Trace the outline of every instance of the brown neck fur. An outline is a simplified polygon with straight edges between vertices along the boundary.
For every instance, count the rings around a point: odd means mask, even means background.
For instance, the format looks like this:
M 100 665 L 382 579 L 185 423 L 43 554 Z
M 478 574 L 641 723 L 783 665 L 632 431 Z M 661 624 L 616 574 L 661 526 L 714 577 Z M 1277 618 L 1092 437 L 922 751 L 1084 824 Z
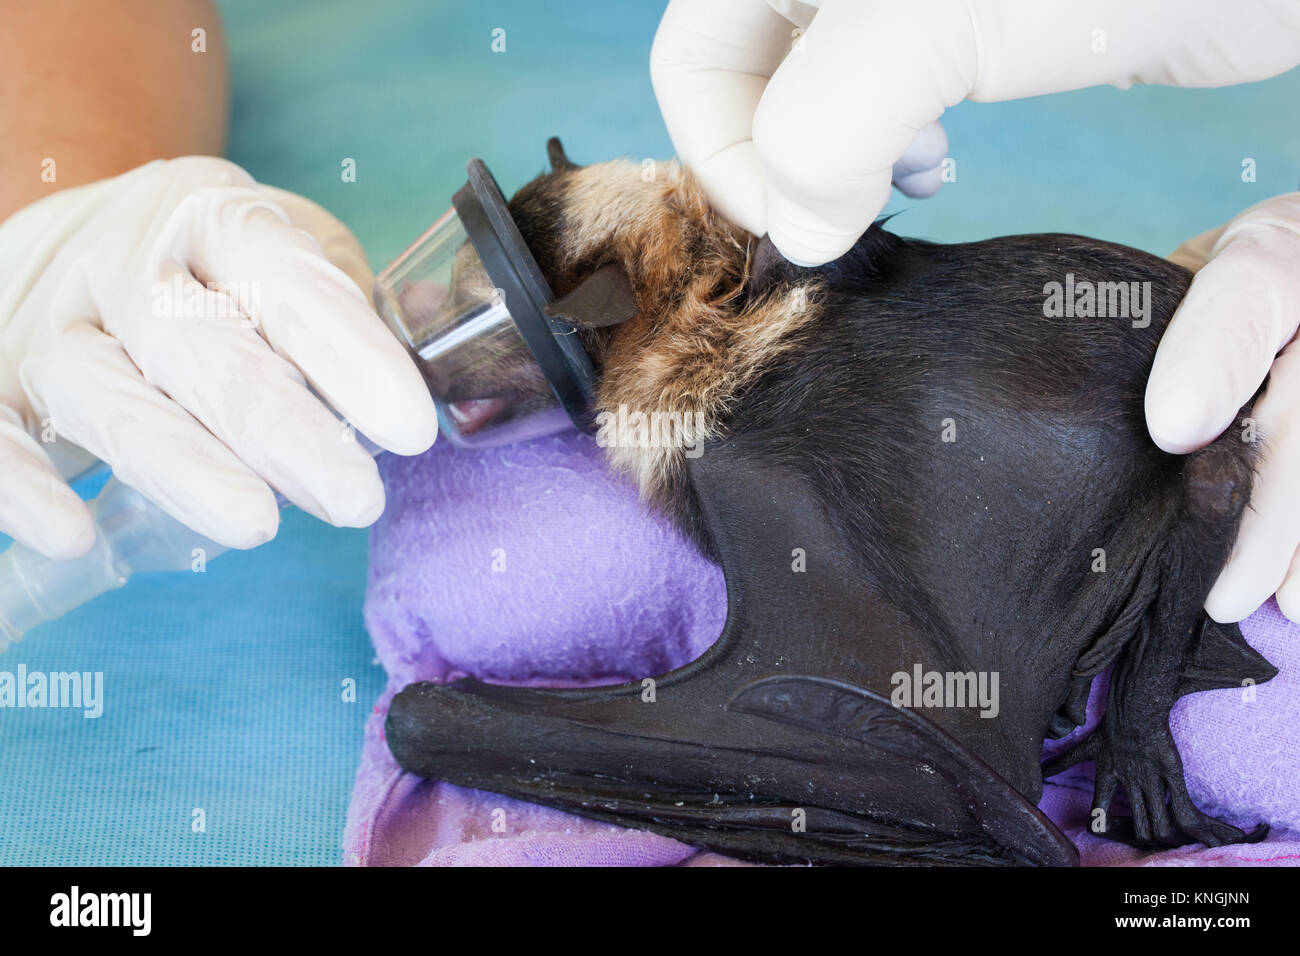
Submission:
M 637 165 L 625 160 L 565 169 L 533 181 L 511 204 L 533 250 L 548 250 L 541 265 L 561 296 L 596 269 L 612 263 L 622 267 L 632 284 L 638 309 L 637 317 L 613 329 L 588 331 L 585 340 L 601 372 L 596 411 L 609 416 L 671 416 L 686 424 L 670 442 L 602 429 L 607 454 L 614 467 L 634 477 L 648 501 L 663 506 L 680 480 L 686 449 L 718 435 L 739 392 L 777 355 L 793 346 L 818 313 L 821 286 L 815 282 L 784 284 L 753 297 L 745 293 L 755 241 L 751 235 L 712 212 L 694 176 L 674 162 Z

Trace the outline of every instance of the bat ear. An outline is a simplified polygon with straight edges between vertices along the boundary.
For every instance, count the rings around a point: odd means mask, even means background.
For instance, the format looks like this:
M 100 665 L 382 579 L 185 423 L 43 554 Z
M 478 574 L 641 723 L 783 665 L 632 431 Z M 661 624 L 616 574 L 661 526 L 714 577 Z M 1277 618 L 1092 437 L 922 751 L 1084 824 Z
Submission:
M 779 283 L 794 281 L 798 276 L 800 269 L 784 258 L 766 234 L 757 241 L 749 260 L 746 290 L 752 296 L 761 294 Z
M 629 320 L 638 313 L 633 286 L 621 266 L 609 264 L 598 269 L 571 292 L 547 306 L 545 312 L 550 317 L 582 329 L 602 328 L 620 324 Z
M 581 168 L 576 164 L 570 161 L 565 152 L 559 137 L 551 137 L 546 144 L 547 154 L 552 173 L 556 173 Z

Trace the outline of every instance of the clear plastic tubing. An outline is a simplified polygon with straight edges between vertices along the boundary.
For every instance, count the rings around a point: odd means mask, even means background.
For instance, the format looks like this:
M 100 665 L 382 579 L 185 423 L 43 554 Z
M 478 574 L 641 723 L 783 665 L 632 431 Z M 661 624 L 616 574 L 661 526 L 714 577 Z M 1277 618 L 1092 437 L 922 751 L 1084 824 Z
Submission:
M 0 556 L 0 653 L 38 624 L 58 618 L 101 594 L 121 587 L 137 572 L 192 570 L 196 559 L 209 560 L 228 549 L 183 525 L 133 489 L 110 476 L 97 497 L 88 503 L 98 531 L 92 549 L 81 558 L 67 561 L 51 560 L 15 541 Z M 379 449 L 357 434 L 357 440 L 374 455 Z M 277 502 L 284 508 L 288 502 L 277 493 Z

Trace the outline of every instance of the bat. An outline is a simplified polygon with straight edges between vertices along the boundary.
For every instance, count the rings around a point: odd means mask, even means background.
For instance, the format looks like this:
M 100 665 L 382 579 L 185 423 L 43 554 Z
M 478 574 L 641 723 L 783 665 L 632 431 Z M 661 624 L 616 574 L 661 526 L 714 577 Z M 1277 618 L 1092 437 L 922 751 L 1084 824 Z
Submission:
M 598 368 L 597 435 L 611 464 L 724 570 L 729 614 L 722 635 L 702 657 L 674 671 L 615 686 L 575 690 L 518 689 L 469 681 L 411 684 L 392 700 L 385 731 L 394 758 L 408 772 L 540 803 L 757 861 L 843 864 L 1074 865 L 1076 848 L 1036 807 L 1044 779 L 1079 761 L 1096 761 L 1093 832 L 1151 847 L 1263 839 L 1202 813 L 1189 797 L 1167 717 L 1182 694 L 1269 680 L 1276 670 L 1244 642 L 1238 628 L 1209 620 L 1202 603 L 1232 546 L 1263 440 L 1246 423 L 1189 456 L 1166 455 L 1149 439 L 1142 399 L 1158 341 L 1192 279 L 1188 270 L 1137 250 L 1080 236 L 1041 234 L 948 245 L 901 238 L 876 223 L 841 260 L 804 269 L 714 213 L 691 174 L 675 163 L 574 165 L 552 139 L 549 170 L 522 188 L 508 208 L 557 298 L 551 313 L 574 326 Z M 1092 679 L 1113 668 L 1100 726 L 1054 762 L 1040 766 L 1042 742 L 1081 725 Z

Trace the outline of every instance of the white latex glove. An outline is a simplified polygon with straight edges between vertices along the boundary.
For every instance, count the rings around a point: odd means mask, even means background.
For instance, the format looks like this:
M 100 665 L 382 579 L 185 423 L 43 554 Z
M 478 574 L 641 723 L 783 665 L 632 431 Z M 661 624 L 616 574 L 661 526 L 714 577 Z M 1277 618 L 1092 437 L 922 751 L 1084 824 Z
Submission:
M 150 163 L 113 179 L 65 190 L 20 210 L 0 225 L 0 529 L 51 558 L 71 558 L 87 552 L 95 537 L 88 509 L 66 485 L 46 452 L 52 431 L 111 465 L 117 476 L 196 531 L 228 547 L 249 548 L 274 537 L 280 519 L 272 487 L 302 508 L 336 525 L 365 526 L 381 514 L 385 495 L 373 460 L 321 399 L 381 447 L 404 454 L 423 452 L 437 436 L 435 410 L 417 369 L 368 304 L 369 271 L 355 238 L 328 213 L 301 197 L 260 186 L 241 168 L 221 158 L 190 157 Z
M 1250 508 L 1245 512 L 1232 556 L 1207 599 L 1206 610 L 1216 621 L 1235 622 L 1247 616 L 1274 593 L 1285 616 L 1300 623 L 1300 347 L 1294 343 L 1300 322 L 1300 193 L 1291 193 L 1258 203 L 1226 225 L 1187 242 L 1169 258 L 1199 272 L 1160 343 L 1146 395 L 1147 422 L 1153 439 L 1167 451 L 1181 454 L 1205 445 L 1229 427 L 1248 439 L 1251 432 L 1234 418 L 1268 375 L 1268 388 L 1253 409 L 1256 436 L 1262 446 Z
M 1188 87 L 1231 85 L 1271 77 L 1300 64 L 1300 3 L 1295 0 L 1095 0 L 1086 3 L 1033 0 L 824 0 L 820 3 L 790 0 L 670 0 L 651 51 L 651 78 L 670 135 L 682 161 L 693 169 L 716 209 L 757 236 L 766 232 L 783 255 L 801 265 L 820 265 L 845 253 L 886 205 L 891 179 L 911 196 L 936 191 L 947 141 L 936 122 L 945 109 L 963 100 L 998 101 L 1106 84 L 1157 83 Z

